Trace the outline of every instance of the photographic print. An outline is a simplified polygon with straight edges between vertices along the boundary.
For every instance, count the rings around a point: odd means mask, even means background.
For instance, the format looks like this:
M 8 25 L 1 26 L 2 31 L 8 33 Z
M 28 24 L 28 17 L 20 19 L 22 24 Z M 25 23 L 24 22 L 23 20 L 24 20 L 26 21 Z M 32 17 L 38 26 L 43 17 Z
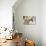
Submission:
M 23 24 L 28 25 L 36 24 L 36 16 L 23 16 Z

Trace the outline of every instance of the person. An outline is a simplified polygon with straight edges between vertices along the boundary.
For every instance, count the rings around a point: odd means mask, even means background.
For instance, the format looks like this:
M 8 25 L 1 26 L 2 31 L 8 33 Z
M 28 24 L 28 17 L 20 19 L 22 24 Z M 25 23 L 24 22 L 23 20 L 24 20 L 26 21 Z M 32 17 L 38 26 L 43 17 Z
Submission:
M 21 34 L 17 34 L 16 37 L 16 46 L 22 46 L 22 36 L 19 35 Z

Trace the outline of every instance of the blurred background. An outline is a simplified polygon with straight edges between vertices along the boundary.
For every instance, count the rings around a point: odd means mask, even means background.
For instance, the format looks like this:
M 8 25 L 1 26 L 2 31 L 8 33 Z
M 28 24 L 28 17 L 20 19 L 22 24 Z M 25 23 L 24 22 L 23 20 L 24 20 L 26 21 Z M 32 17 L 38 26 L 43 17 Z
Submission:
M 16 26 L 15 26 L 18 31 L 23 33 L 24 35 L 23 35 L 24 38 L 33 39 L 36 42 L 37 46 L 41 46 L 42 43 L 42 46 L 46 46 L 46 0 L 27 0 L 27 1 L 26 0 L 22 2 L 21 5 L 19 5 L 18 7 L 16 6 L 17 3 L 15 3 L 16 2 L 16 0 L 0 0 L 0 27 L 7 27 L 8 29 L 12 29 L 13 26 L 13 22 L 12 19 L 13 19 L 13 12 L 15 16 L 15 22 L 16 24 L 15 24 Z M 32 26 L 32 25 L 26 25 L 27 26 L 23 25 L 23 19 L 22 20 L 23 16 L 29 16 L 32 15 L 32 16 L 36 16 L 37 19 L 36 19 L 36 25 L 34 25 Z M 23 3 L 23 2 L 25 2 Z M 19 13 L 17 14 L 17 13 Z M 21 0 L 20 1 L 21 1 Z M 19 1 L 18 1 L 19 2 Z M 30 4 L 31 4 L 31 5 Z M 17 7 L 17 8 L 16 8 Z M 31 36 L 31 37 L 30 36 Z

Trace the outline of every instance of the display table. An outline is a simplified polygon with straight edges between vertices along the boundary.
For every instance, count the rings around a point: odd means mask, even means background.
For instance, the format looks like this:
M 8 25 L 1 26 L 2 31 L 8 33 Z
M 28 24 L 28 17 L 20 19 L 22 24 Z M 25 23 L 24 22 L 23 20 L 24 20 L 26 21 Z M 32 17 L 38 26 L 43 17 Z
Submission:
M 12 36 L 6 36 L 6 40 L 11 40 L 12 38 Z

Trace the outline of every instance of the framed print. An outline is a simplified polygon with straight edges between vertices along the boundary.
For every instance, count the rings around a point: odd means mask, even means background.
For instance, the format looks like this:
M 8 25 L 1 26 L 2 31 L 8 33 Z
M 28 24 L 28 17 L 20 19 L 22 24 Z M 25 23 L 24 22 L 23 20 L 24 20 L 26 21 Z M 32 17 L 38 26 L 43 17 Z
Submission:
M 36 16 L 23 16 L 23 24 L 25 25 L 29 25 L 36 24 Z

